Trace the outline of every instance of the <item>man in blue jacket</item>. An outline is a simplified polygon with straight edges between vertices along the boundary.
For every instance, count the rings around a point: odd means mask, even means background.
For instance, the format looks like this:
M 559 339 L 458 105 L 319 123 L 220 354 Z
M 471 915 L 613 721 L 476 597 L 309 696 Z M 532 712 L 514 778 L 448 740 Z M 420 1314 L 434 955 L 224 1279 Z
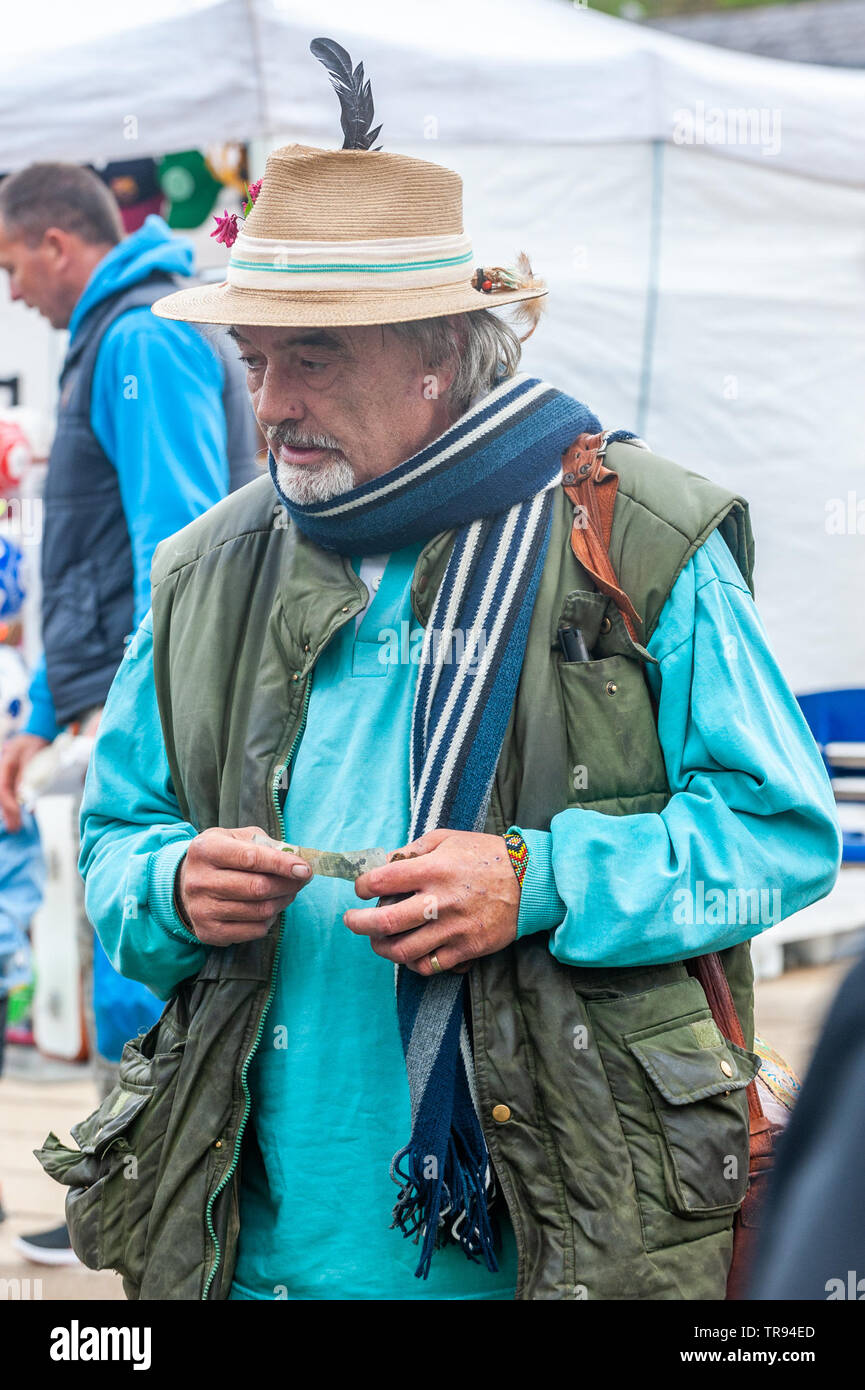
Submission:
M 174 237 L 160 217 L 150 216 L 139 231 L 124 240 L 118 207 L 96 174 L 75 165 L 37 164 L 6 178 L 0 186 L 0 267 L 8 272 L 11 298 L 38 310 L 56 328 L 69 330 L 69 347 L 61 374 L 57 429 L 45 482 L 42 551 L 42 621 L 44 654 L 30 688 L 31 712 L 22 732 L 7 742 L 0 758 L 0 809 L 8 832 L 22 826 L 16 792 L 26 764 L 67 726 L 99 712 L 123 654 L 125 642 L 149 609 L 151 559 L 156 545 L 254 475 L 255 427 L 240 370 L 218 340 L 188 325 L 163 322 L 150 312 L 151 304 L 194 272 L 191 243 Z M 116 975 L 97 942 L 94 966 L 97 1053 L 116 1063 L 125 1039 L 153 1022 L 160 1009 L 149 990 Z

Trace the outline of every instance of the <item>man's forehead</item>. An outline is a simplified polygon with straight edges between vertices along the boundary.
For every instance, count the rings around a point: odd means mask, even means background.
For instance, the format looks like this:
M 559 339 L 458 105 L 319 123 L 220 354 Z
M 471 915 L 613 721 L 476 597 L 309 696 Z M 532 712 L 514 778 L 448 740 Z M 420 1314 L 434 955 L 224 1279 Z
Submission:
M 246 343 L 253 346 L 266 341 L 273 351 L 293 346 L 313 346 L 326 347 L 343 352 L 349 350 L 349 340 L 347 334 L 336 329 L 318 328 L 313 327 L 293 328 L 260 327 L 245 325 L 229 327 L 228 333 L 230 337 L 239 343 Z

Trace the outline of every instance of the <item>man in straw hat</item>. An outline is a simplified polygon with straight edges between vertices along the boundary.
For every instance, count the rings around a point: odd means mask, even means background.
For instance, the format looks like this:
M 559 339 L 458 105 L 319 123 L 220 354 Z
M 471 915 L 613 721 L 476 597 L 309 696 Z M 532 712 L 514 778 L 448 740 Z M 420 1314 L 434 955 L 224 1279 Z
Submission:
M 586 405 L 519 370 L 520 339 L 491 309 L 539 303 L 546 291 L 527 266 L 481 268 L 461 221 L 461 180 L 445 167 L 377 150 L 363 75 L 335 45 L 317 41 L 339 89 L 354 146 L 335 152 L 294 145 L 273 152 L 242 230 L 226 214 L 218 230 L 232 248 L 225 284 L 173 294 L 154 308 L 163 317 L 228 324 L 245 363 L 255 412 L 270 445 L 270 472 L 160 546 L 153 568 L 153 608 L 129 650 L 106 707 L 82 811 L 87 907 L 115 964 L 170 1002 L 154 1032 L 127 1045 L 119 1091 L 82 1129 L 83 1156 L 50 1139 L 41 1161 L 70 1186 L 70 1229 L 82 1260 L 121 1269 L 129 1297 L 195 1299 L 655 1299 L 724 1297 L 734 1217 L 748 1186 L 748 1098 L 755 1071 L 749 937 L 829 890 L 838 866 L 838 837 L 823 763 L 769 652 L 749 591 L 752 545 L 744 500 L 652 454 L 630 435 L 606 435 Z M 723 1036 L 688 961 L 721 951 L 745 1045 Z M 135 1154 L 136 1183 L 121 1176 Z

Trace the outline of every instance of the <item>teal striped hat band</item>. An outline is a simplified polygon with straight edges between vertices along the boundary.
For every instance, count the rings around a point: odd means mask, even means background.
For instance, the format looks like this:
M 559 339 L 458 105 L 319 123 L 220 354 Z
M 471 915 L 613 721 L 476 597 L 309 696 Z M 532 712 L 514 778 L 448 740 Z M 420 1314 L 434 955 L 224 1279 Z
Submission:
M 228 283 L 237 289 L 299 291 L 387 288 L 413 289 L 467 282 L 473 268 L 472 242 L 466 233 L 334 241 L 294 241 L 254 237 L 241 230 L 232 249 L 227 274 Z

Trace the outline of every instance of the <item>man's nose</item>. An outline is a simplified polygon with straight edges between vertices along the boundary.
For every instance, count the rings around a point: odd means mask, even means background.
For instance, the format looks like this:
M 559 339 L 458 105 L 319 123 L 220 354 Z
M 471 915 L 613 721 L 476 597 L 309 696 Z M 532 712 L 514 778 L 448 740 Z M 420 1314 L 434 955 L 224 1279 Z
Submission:
M 306 411 L 302 393 L 287 375 L 276 372 L 272 367 L 268 367 L 265 372 L 263 381 L 255 402 L 257 419 L 262 426 L 276 426 L 286 419 L 299 420 L 304 418 Z

